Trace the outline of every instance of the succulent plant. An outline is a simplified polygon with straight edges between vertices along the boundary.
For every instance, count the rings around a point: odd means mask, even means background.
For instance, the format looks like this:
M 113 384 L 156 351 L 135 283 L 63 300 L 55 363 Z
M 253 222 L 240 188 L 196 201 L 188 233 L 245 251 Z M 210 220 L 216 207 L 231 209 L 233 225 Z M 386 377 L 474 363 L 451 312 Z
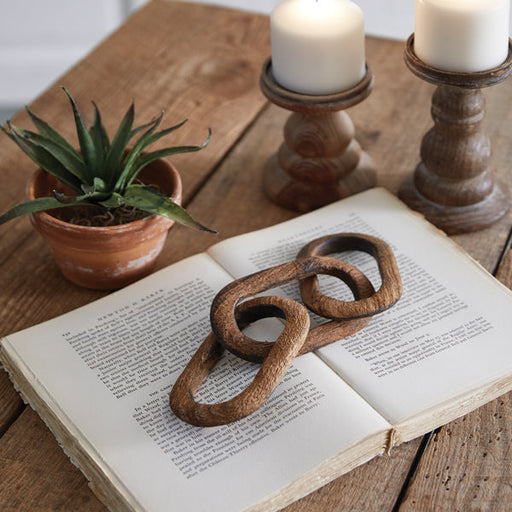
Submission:
M 202 146 L 185 146 L 169 147 L 145 153 L 146 148 L 161 138 L 180 128 L 186 121 L 160 131 L 156 131 L 162 120 L 164 113 L 146 124 L 133 129 L 134 115 L 134 102 L 130 106 L 111 142 L 102 121 L 98 107 L 94 104 L 94 118 L 88 130 L 71 94 L 64 87 L 73 111 L 80 151 L 76 149 L 57 131 L 27 108 L 26 109 L 38 133 L 20 128 L 7 121 L 7 128 L 0 127 L 34 162 L 76 193 L 68 195 L 55 191 L 53 197 L 41 197 L 21 203 L 0 216 L 0 224 L 22 215 L 47 210 L 74 206 L 95 205 L 110 210 L 126 206 L 152 214 L 158 214 L 185 225 L 208 231 L 213 231 L 194 220 L 185 209 L 154 188 L 135 182 L 139 172 L 147 165 L 156 159 L 181 153 L 200 151 L 210 142 L 211 130 Z M 140 135 L 128 150 L 128 145 L 139 133 Z

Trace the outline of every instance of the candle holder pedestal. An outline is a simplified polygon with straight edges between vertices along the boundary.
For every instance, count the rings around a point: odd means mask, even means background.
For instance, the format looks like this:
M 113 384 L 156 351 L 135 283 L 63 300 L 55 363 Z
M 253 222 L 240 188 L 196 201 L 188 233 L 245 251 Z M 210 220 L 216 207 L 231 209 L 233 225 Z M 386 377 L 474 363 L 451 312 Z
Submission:
M 261 89 L 267 98 L 275 104 L 292 112 L 284 127 L 284 140 L 277 154 L 268 161 L 264 169 L 263 182 L 265 192 L 274 202 L 288 209 L 301 212 L 310 211 L 340 199 L 375 186 L 376 182 L 376 170 L 372 159 L 363 151 L 355 138 L 354 124 L 344 110 L 362 101 L 370 94 L 373 84 L 373 75 L 368 68 L 364 79 L 351 89 L 338 94 L 322 96 L 298 94 L 284 88 L 277 83 L 272 74 L 270 57 L 264 64 L 260 80 Z
M 509 44 L 509 56 L 502 65 L 486 71 L 473 73 L 445 72 L 429 66 L 418 58 L 414 51 L 414 34 L 408 38 L 404 55 L 407 66 L 418 77 L 438 86 L 432 98 L 432 115 L 435 126 L 424 135 L 421 145 L 421 161 L 412 175 L 403 183 L 398 196 L 413 209 L 422 213 L 431 222 L 449 234 L 475 231 L 487 227 L 502 217 L 509 210 L 510 200 L 507 188 L 494 177 L 490 164 L 491 144 L 481 125 L 485 112 L 483 95 L 481 89 L 495 84 L 507 78 L 512 71 L 512 51 Z

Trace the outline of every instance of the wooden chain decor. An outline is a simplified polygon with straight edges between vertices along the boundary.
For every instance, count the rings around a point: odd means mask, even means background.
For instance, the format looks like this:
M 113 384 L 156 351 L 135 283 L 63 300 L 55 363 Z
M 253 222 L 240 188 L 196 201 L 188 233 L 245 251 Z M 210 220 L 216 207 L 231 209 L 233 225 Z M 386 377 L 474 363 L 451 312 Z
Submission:
M 313 241 L 301 249 L 296 260 L 261 271 L 234 281 L 222 289 L 213 300 L 210 316 L 212 331 L 201 345 L 174 385 L 170 395 L 170 406 L 174 413 L 185 422 L 202 427 L 218 426 L 236 421 L 254 412 L 263 405 L 284 377 L 295 357 L 354 334 L 368 324 L 372 316 L 387 309 L 397 302 L 402 292 L 401 279 L 392 250 L 384 241 L 372 236 L 353 233 L 347 233 L 323 237 Z M 225 349 L 245 360 L 261 364 L 259 371 L 246 389 L 236 396 L 224 402 L 213 404 L 197 403 L 194 398 L 197 391 L 221 357 Z M 349 250 L 364 251 L 376 259 L 382 282 L 378 292 L 361 271 L 349 263 L 326 255 Z M 245 335 L 241 330 L 255 321 L 271 317 L 285 319 L 285 328 L 275 342 L 257 341 Z M 320 292 L 318 274 L 330 275 L 343 281 L 350 288 L 355 300 L 343 301 L 328 297 Z M 285 284 L 294 280 L 299 280 L 302 299 L 306 307 L 294 300 L 277 296 L 250 297 Z M 310 330 L 310 317 L 307 308 L 330 321 Z

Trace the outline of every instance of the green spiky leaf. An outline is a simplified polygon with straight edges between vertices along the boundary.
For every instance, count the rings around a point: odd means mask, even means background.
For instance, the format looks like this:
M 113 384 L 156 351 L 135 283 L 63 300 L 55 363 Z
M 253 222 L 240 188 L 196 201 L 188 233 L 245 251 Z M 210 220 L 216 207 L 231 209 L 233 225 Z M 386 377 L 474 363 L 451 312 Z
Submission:
M 114 183 L 122 168 L 121 163 L 123 159 L 125 150 L 130 140 L 134 118 L 134 104 L 133 101 L 121 122 L 119 127 L 112 141 L 110 149 L 106 158 L 105 167 L 105 174 L 104 178 L 107 183 Z
M 150 129 L 148 131 L 152 132 L 160 123 L 163 118 L 164 115 L 164 111 L 161 111 L 160 115 L 156 118 L 147 123 L 133 129 L 130 135 L 130 139 L 132 138 L 141 131 L 146 129 L 148 128 Z
M 82 199 L 80 199 L 68 202 L 62 202 L 54 197 L 40 197 L 17 205 L 0 216 L 0 225 L 8 221 L 20 216 L 33 213 L 54 209 L 77 205 L 90 204 Z
M 94 144 L 97 157 L 97 162 L 98 166 L 104 166 L 107 154 L 110 149 L 110 143 L 109 138 L 101 119 L 101 115 L 97 106 L 95 103 L 93 103 L 95 111 L 93 121 L 89 129 L 89 133 Z
M 153 133 L 160 123 L 163 116 L 163 111 L 162 115 L 156 120 L 155 124 L 148 129 L 138 140 L 128 154 L 123 164 L 123 170 L 119 177 L 114 189 L 121 192 L 125 189 L 125 187 L 132 183 L 140 169 L 139 160 L 143 151 L 150 145 L 152 144 L 162 137 L 173 132 L 185 124 L 188 120 L 185 120 L 178 124 L 155 134 Z
M 82 182 L 87 179 L 87 170 L 81 155 L 75 150 L 72 147 L 64 146 L 52 139 L 42 136 L 41 135 L 12 125 L 13 130 L 27 141 L 31 141 L 34 145 L 44 149 L 58 161 L 67 170 Z
M 202 151 L 209 143 L 212 135 L 210 128 L 209 133 L 207 138 L 201 146 L 181 146 L 166 148 L 141 155 L 133 165 L 127 186 L 131 185 L 141 170 L 152 162 L 161 158 L 183 153 Z
M 46 150 L 36 145 L 31 141 L 24 138 L 18 134 L 14 125 L 8 122 L 9 131 L 0 126 L 0 129 L 10 137 L 31 159 L 43 169 L 53 175 L 63 183 L 79 193 L 81 190 L 81 183 L 79 179 L 68 171 L 63 165 Z
M 78 154 L 73 146 L 51 126 L 46 122 L 33 113 L 28 107 L 25 107 L 34 125 L 41 135 L 47 139 L 48 139 L 59 145 L 64 149 L 65 148 L 69 153 L 74 152 Z
M 54 197 L 38 199 L 24 203 L 10 210 L 0 218 L 2 223 L 23 214 L 78 204 L 95 204 L 110 209 L 128 205 L 149 213 L 161 215 L 188 226 L 208 231 L 213 231 L 196 222 L 184 209 L 160 193 L 147 186 L 132 185 L 141 170 L 155 160 L 181 153 L 200 151 L 210 142 L 211 129 L 205 142 L 199 146 L 183 146 L 169 147 L 146 153 L 146 148 L 183 126 L 186 121 L 157 132 L 163 118 L 164 112 L 152 120 L 134 128 L 135 111 L 133 101 L 123 117 L 113 138 L 109 138 L 102 121 L 100 112 L 95 102 L 93 120 L 88 130 L 74 99 L 67 89 L 63 87 L 71 105 L 80 151 L 76 149 L 48 123 L 40 118 L 27 107 L 27 112 L 38 132 L 15 126 L 8 122 L 6 127 L 0 126 L 1 130 L 10 138 L 36 163 L 74 191 L 76 195 L 54 191 Z M 134 137 L 138 137 L 130 150 L 127 146 Z
M 168 197 L 153 189 L 142 185 L 132 185 L 127 188 L 123 198 L 125 204 L 146 212 L 160 215 L 184 225 L 212 233 L 216 233 L 215 231 L 199 223 L 182 207 L 177 204 Z
M 109 209 L 113 208 L 117 208 L 122 206 L 125 204 L 121 195 L 116 193 L 112 193 L 109 197 L 109 198 L 102 200 L 99 204 L 104 207 Z
M 96 148 L 95 150 L 94 142 L 82 118 L 74 99 L 66 88 L 63 88 L 67 95 L 71 104 L 74 116 L 76 129 L 80 147 L 80 149 L 86 164 L 86 168 L 90 170 L 97 168 Z M 94 173 L 89 172 L 89 175 L 85 178 L 92 181 L 93 176 L 94 178 Z

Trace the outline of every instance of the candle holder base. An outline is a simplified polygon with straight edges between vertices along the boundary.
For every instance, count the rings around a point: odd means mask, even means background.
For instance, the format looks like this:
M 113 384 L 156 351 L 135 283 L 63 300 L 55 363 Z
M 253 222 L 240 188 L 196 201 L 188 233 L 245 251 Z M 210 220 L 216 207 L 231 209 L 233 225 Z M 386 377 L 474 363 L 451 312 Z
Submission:
M 510 199 L 507 187 L 496 180 L 490 164 L 491 144 L 481 127 L 485 112 L 483 95 L 481 89 L 495 84 L 507 78 L 512 71 L 512 48 L 509 43 L 509 58 L 500 66 L 490 70 L 474 73 L 445 72 L 432 67 L 421 61 L 414 52 L 414 34 L 408 39 L 405 51 L 405 61 L 409 69 L 417 76 L 438 86 L 432 98 L 432 115 L 435 126 L 424 135 L 421 145 L 421 162 L 400 188 L 399 197 L 413 209 L 423 213 L 428 220 L 449 234 L 453 234 L 476 231 L 487 227 L 497 221 L 510 209 Z
M 263 187 L 268 197 L 277 204 L 287 209 L 302 212 L 308 212 L 349 196 L 368 189 L 374 187 L 376 183 L 375 163 L 367 153 L 362 152 L 357 166 L 346 176 L 337 181 L 322 183 L 295 179 L 291 176 L 280 166 L 277 155 L 273 156 L 264 167 L 263 176 Z
M 368 69 L 362 81 L 353 88 L 334 95 L 320 96 L 304 95 L 290 91 L 280 86 L 273 77 L 271 67 L 271 60 L 267 59 L 264 65 L 260 81 L 262 91 L 272 103 L 293 112 L 284 126 L 284 140 L 277 154 L 268 161 L 263 171 L 263 186 L 268 197 L 277 204 L 291 210 L 305 212 L 315 209 L 372 187 L 376 185 L 376 171 L 374 162 L 368 154 L 362 151 L 356 139 L 354 126 L 345 109 L 362 101 L 370 94 L 373 84 L 373 75 Z
M 497 221 L 510 209 L 510 199 L 508 189 L 502 183 L 495 183 L 491 192 L 480 201 L 464 206 L 452 206 L 439 204 L 430 200 L 422 195 L 415 185 L 412 175 L 402 185 L 399 191 L 399 196 L 410 208 L 423 214 L 426 219 L 449 235 L 477 231 L 489 227 Z

